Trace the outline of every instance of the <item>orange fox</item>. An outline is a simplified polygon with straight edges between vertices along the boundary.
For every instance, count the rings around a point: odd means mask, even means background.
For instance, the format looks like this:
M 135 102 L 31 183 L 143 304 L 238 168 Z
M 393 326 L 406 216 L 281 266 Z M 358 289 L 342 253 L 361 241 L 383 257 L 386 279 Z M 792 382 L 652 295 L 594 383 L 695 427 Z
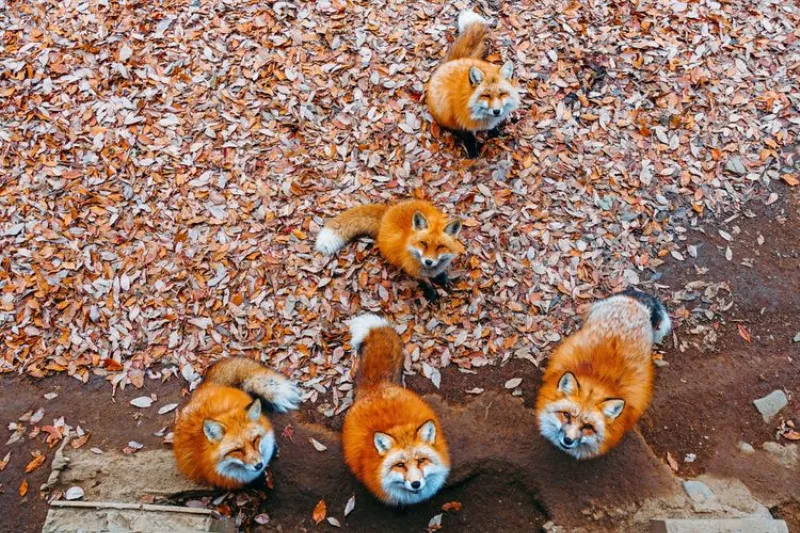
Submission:
M 510 61 L 499 67 L 484 60 L 488 21 L 469 9 L 460 13 L 458 20 L 459 35 L 442 63 L 432 75 L 427 88 L 427 103 L 432 116 L 437 123 L 450 130 L 464 141 L 469 158 L 479 157 L 480 149 L 475 136 L 476 131 L 492 130 L 492 135 L 497 135 L 499 125 L 519 106 L 520 100 L 517 88 L 511 81 L 513 66 Z
M 435 495 L 445 483 L 450 467 L 448 449 L 438 418 L 431 408 L 417 395 L 398 384 L 404 359 L 399 336 L 387 321 L 373 314 L 364 314 L 350 321 L 351 344 L 361 357 L 361 366 L 356 377 L 356 399 L 346 416 L 342 432 L 343 450 L 346 463 L 354 474 L 377 498 L 390 505 L 409 505 L 421 502 Z
M 653 344 L 659 342 L 670 331 L 671 323 L 664 305 L 650 295 L 628 288 L 621 293 L 596 303 L 591 307 L 581 330 L 567 338 L 554 352 L 544 376 L 537 402 L 536 411 L 541 434 L 556 446 L 577 459 L 592 458 L 606 453 L 618 443 L 627 431 L 635 425 L 649 404 L 652 395 L 653 371 L 651 356 Z
M 239 488 L 255 480 L 265 469 L 275 450 L 275 436 L 269 420 L 262 414 L 261 398 L 270 403 L 275 410 L 282 412 L 297 408 L 300 398 L 298 391 L 288 379 L 254 361 L 243 358 L 229 358 L 220 361 L 208 369 L 203 383 L 195 392 L 187 405 L 180 411 L 175 425 L 173 447 L 179 471 L 196 482 L 226 489 Z
M 359 235 L 367 235 L 376 238 L 377 247 L 388 261 L 419 281 L 426 298 L 432 302 L 438 300 L 438 294 L 432 283 L 448 288 L 449 284 L 447 270 L 452 260 L 465 250 L 457 238 L 463 225 L 457 220 L 451 220 L 429 202 L 420 200 L 406 200 L 390 206 L 378 205 L 364 205 L 346 211 L 326 224 L 317 237 L 316 249 L 326 255 L 332 255 Z

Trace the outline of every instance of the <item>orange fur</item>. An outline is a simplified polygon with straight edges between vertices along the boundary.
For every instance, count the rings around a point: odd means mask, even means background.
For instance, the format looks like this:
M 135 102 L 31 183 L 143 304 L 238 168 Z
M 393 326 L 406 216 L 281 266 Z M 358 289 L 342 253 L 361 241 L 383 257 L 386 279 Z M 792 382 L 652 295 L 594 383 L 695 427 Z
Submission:
M 538 397 L 536 410 L 540 429 L 546 438 L 572 455 L 580 459 L 602 455 L 612 449 L 637 422 L 649 404 L 653 388 L 653 368 L 651 357 L 654 336 L 648 309 L 634 299 L 626 296 L 616 296 L 593 305 L 582 329 L 566 339 L 551 356 Z M 558 440 L 566 436 L 568 441 L 586 442 L 586 449 L 568 449 Z M 620 414 L 614 409 L 623 404 Z
M 173 448 L 179 470 L 190 479 L 200 483 L 227 489 L 240 488 L 257 477 L 269 461 L 274 450 L 274 434 L 270 422 L 261 412 L 261 405 L 245 389 L 262 397 L 280 410 L 295 408 L 299 398 L 295 389 L 285 377 L 253 361 L 242 358 L 230 358 L 218 362 L 208 370 L 204 381 L 192 396 L 188 404 L 180 411 L 175 425 Z M 209 422 L 217 433 L 210 437 L 206 429 Z
M 444 483 L 450 464 L 447 445 L 437 415 L 418 395 L 397 385 L 403 360 L 400 338 L 390 326 L 371 328 L 363 341 L 361 353 L 362 363 L 358 378 L 356 401 L 346 415 L 342 433 L 343 450 L 346 463 L 357 478 L 377 497 L 386 503 L 398 505 L 416 503 L 414 494 L 398 494 L 394 491 L 387 492 L 385 484 L 388 478 L 407 479 L 429 469 L 435 464 L 438 472 L 436 481 L 433 474 L 428 475 L 428 488 L 434 492 Z M 386 434 L 392 441 L 391 449 L 381 453 L 376 447 L 376 434 Z M 436 427 L 435 442 L 427 442 L 420 436 L 420 428 L 431 423 Z
M 464 252 L 464 246 L 456 239 L 461 226 L 457 221 L 451 220 L 441 211 L 429 202 L 421 200 L 406 200 L 390 206 L 367 205 L 354 208 L 346 211 L 329 222 L 321 232 L 317 240 L 317 249 L 328 254 L 335 252 L 342 246 L 360 234 L 366 234 L 376 238 L 376 243 L 383 256 L 392 264 L 400 268 L 410 276 L 417 279 L 433 277 L 439 273 L 445 271 L 452 259 Z M 425 229 L 415 229 L 413 221 L 416 213 L 422 214 L 427 225 Z M 421 262 L 426 259 L 436 262 L 436 268 L 426 269 Z M 418 257 L 412 249 L 420 251 Z M 446 256 L 441 262 L 437 259 Z

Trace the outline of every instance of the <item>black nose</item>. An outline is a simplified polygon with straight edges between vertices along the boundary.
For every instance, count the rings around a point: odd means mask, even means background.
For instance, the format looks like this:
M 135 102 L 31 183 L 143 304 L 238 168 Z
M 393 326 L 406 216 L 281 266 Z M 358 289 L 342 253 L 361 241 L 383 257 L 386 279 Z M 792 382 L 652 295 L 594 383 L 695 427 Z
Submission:
M 262 469 L 264 465 L 262 462 L 260 462 L 255 465 L 255 469 L 258 470 Z
M 565 445 L 570 446 L 574 441 L 574 440 L 565 435 L 563 438 L 563 442 Z
M 420 487 L 420 483 L 419 481 L 415 481 L 411 483 L 412 488 L 417 489 Z
M 425 258 L 424 263 L 426 266 L 430 266 L 433 265 L 434 261 L 431 259 L 426 259 Z
M 499 116 L 501 114 L 501 110 L 500 109 L 497 109 L 493 110 L 493 112 L 495 116 Z

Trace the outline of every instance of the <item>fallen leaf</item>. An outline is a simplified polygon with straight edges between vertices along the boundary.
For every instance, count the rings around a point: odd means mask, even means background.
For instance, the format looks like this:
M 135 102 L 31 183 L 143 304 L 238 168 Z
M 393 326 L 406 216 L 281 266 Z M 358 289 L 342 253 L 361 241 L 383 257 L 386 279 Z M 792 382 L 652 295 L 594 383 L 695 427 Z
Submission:
M 442 510 L 446 512 L 451 511 L 459 511 L 462 507 L 462 506 L 461 502 L 455 501 L 451 501 L 453 502 L 448 502 L 444 504 L 443 503 Z
M 443 514 L 439 513 L 431 518 L 428 524 L 428 531 L 435 531 L 441 529 L 441 526 Z
M 747 329 L 743 324 L 737 324 L 739 336 L 740 335 L 746 342 L 750 343 L 752 340 L 750 333 Z
M 32 454 L 35 458 L 26 465 L 24 472 L 26 473 L 30 473 L 34 471 L 40 467 L 46 460 L 46 456 L 36 449 Z
M 505 382 L 504 388 L 508 389 L 513 389 L 519 386 L 522 382 L 522 378 L 512 378 Z
M 23 480 L 19 488 L 19 496 L 24 497 L 28 491 L 29 485 L 27 480 Z
M 313 438 L 309 438 L 310 442 L 317 451 L 322 452 L 326 451 L 327 447 L 323 444 Z
M 335 527 L 341 527 L 341 524 L 336 518 L 332 517 L 327 517 L 327 520 L 329 524 Z
M 320 500 L 313 510 L 312 516 L 316 524 L 320 523 L 325 519 L 327 512 L 327 508 L 326 504 L 324 500 Z
M 45 412 L 43 408 L 40 408 L 36 410 L 36 411 L 30 418 L 30 420 L 29 420 L 31 424 L 37 424 L 43 419 Z
M 0 472 L 1 472 L 5 469 L 8 464 L 10 460 L 11 454 L 10 450 L 5 456 L 1 462 L 0 460 Z
M 141 408 L 148 408 L 152 405 L 153 401 L 150 397 L 143 396 L 134 399 L 130 401 L 130 404 L 136 407 Z
M 81 499 L 84 495 L 84 490 L 80 487 L 74 486 L 70 488 L 65 492 L 65 500 L 76 500 Z
M 88 441 L 92 433 L 85 433 L 84 435 L 71 441 L 70 446 L 74 449 L 78 449 L 85 445 Z
M 790 430 L 782 434 L 783 437 L 789 440 L 796 441 L 800 440 L 800 432 L 794 430 Z
M 259 514 L 254 517 L 254 521 L 259 524 L 262 525 L 269 523 L 270 519 L 269 515 L 265 513 L 260 513 L 262 514 Z
M 350 499 L 348 501 L 345 507 L 344 512 L 344 516 L 346 517 L 354 510 L 355 504 L 355 497 L 353 494 Z
M 679 466 L 677 462 L 670 453 L 671 452 L 667 452 L 666 457 L 668 463 L 670 467 L 674 472 L 678 472 Z
M 57 397 L 59 393 L 51 392 L 49 393 L 44 394 L 44 398 L 48 400 L 51 400 Z
M 170 412 L 177 408 L 178 404 L 179 403 L 171 403 L 163 406 L 158 409 L 158 415 L 162 415 Z
M 798 185 L 800 182 L 796 177 L 791 174 L 783 174 L 782 176 L 781 174 L 781 179 L 787 183 L 788 185 L 793 187 Z
M 465 391 L 466 394 L 477 395 L 478 395 L 484 392 L 483 388 L 476 387 Z

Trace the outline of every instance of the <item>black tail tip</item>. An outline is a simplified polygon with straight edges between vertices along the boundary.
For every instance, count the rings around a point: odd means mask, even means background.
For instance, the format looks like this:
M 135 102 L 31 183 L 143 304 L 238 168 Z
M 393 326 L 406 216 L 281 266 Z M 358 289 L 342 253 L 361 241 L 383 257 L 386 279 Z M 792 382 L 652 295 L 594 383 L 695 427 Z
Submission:
M 660 341 L 671 329 L 671 322 L 666 308 L 663 303 L 654 296 L 633 288 L 628 288 L 619 293 L 635 299 L 645 305 L 650 312 L 650 322 L 654 332 L 656 342 Z

